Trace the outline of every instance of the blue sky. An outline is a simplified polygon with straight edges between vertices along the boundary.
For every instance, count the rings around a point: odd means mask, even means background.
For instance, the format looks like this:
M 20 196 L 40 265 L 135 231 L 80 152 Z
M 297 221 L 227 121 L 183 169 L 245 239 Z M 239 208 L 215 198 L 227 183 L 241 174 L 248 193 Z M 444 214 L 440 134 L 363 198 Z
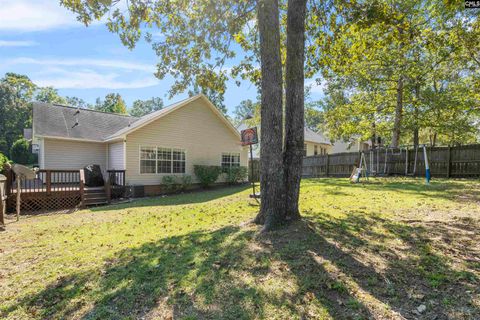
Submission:
M 170 78 L 159 80 L 153 74 L 156 64 L 160 62 L 148 43 L 141 41 L 134 50 L 130 51 L 122 45 L 117 35 L 110 33 L 100 21 L 88 28 L 76 21 L 74 15 L 58 4 L 59 0 L 0 0 L 0 76 L 7 72 L 14 72 L 27 75 L 39 86 L 54 86 L 62 96 L 77 96 L 93 104 L 97 97 L 104 97 L 107 93 L 114 92 L 120 93 L 129 107 L 135 99 L 147 99 L 155 96 L 160 97 L 168 104 L 186 97 L 186 93 L 178 95 L 169 100 L 167 93 L 174 80 Z M 244 81 L 239 88 L 232 79 L 228 84 L 225 96 L 225 103 L 230 114 L 242 99 L 255 99 L 257 94 L 256 86 Z M 315 85 L 312 89 L 312 99 L 321 96 L 321 88 Z M 238 50 L 240 56 L 242 51 Z

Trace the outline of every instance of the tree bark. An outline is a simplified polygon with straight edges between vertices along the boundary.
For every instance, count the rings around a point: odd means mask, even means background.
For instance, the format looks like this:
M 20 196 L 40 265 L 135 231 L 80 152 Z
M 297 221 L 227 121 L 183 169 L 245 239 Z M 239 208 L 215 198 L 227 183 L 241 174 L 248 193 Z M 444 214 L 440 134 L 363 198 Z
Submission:
M 282 149 L 283 126 L 282 81 L 282 68 L 280 52 L 280 40 L 278 0 L 260 0 L 258 4 L 258 22 L 260 42 L 261 76 L 261 155 L 260 159 L 261 175 L 260 179 L 261 191 L 261 204 L 260 211 L 255 219 L 255 223 L 264 224 L 264 230 L 268 231 L 283 223 L 285 218 L 285 196 Z
M 284 165 L 284 173 L 286 197 L 285 198 L 286 220 L 295 220 L 300 219 L 300 214 L 298 206 L 303 157 L 304 139 L 304 66 L 305 55 L 304 53 L 305 41 L 305 26 L 306 0 L 289 0 L 287 14 L 286 83 L 285 138 Z
M 398 148 L 399 144 L 401 129 L 401 125 L 403 112 L 403 76 L 400 76 L 397 82 L 397 101 L 395 109 L 394 127 L 393 130 L 392 141 L 391 146 L 395 148 Z

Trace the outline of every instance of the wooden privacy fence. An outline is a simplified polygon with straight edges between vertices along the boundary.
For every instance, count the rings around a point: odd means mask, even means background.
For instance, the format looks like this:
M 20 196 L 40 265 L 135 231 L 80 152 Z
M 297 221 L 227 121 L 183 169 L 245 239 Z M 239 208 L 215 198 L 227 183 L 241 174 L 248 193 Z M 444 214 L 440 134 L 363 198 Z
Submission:
M 433 177 L 480 177 L 480 145 L 475 145 L 471 145 L 452 147 L 439 147 L 427 148 L 427 154 L 431 172 Z M 367 169 L 371 174 L 382 175 L 400 175 L 425 176 L 425 161 L 423 152 L 423 148 L 412 149 L 377 149 L 364 152 L 366 161 Z M 354 167 L 359 165 L 361 152 L 352 152 L 348 153 L 343 153 L 305 157 L 303 161 L 302 177 L 319 177 L 323 176 L 344 177 L 350 176 Z
M 480 177 L 480 144 L 470 145 L 451 147 L 439 147 L 427 148 L 427 153 L 432 176 L 434 177 L 459 178 Z M 411 149 L 378 149 L 365 151 L 365 157 L 368 171 L 372 174 L 381 175 L 400 175 L 425 176 L 425 162 L 423 152 L 423 148 Z M 325 155 L 310 156 L 303 159 L 302 177 L 320 177 L 324 176 L 339 177 L 349 177 L 354 167 L 359 165 L 360 157 L 360 152 L 350 152 L 346 153 L 341 153 Z M 259 160 L 254 160 L 253 172 L 249 174 L 250 179 L 259 180 L 260 171 Z

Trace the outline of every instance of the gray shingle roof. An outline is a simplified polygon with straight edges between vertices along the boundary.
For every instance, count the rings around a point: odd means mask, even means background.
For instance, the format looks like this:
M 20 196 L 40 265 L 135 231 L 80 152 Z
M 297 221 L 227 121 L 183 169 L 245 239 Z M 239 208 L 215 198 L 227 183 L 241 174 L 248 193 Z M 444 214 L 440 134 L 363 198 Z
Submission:
M 33 106 L 33 118 L 34 134 L 38 136 L 43 136 L 101 141 L 123 128 L 127 127 L 137 121 L 138 118 L 129 116 L 102 112 L 86 109 L 36 102 Z M 75 124 L 78 120 L 78 125 Z
M 331 144 L 320 132 L 316 132 L 306 127 L 305 126 L 304 136 L 304 140 L 310 142 L 322 144 L 332 145 Z

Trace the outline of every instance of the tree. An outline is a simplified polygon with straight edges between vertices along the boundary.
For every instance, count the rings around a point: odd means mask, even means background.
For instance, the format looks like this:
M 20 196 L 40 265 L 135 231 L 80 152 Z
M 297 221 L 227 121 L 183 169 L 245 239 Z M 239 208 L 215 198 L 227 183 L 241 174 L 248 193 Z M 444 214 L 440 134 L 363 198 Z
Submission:
M 67 100 L 63 97 L 62 97 L 58 94 L 58 90 L 50 86 L 46 87 L 41 87 L 37 89 L 35 99 L 36 101 L 55 104 L 63 104 L 63 105 L 67 103 Z
M 66 104 L 70 106 L 80 108 L 91 109 L 93 106 L 82 99 L 74 96 L 70 97 L 71 96 L 68 96 L 64 99 L 66 99 Z
M 466 78 L 475 78 L 475 71 L 471 72 L 474 61 L 472 52 L 478 52 L 478 42 L 470 37 L 479 21 L 477 15 L 451 7 L 442 2 L 418 1 L 409 0 L 400 2 L 380 1 L 350 2 L 334 8 L 338 11 L 327 14 L 317 9 L 309 25 L 310 34 L 321 35 L 315 43 L 308 48 L 310 72 L 321 72 L 327 84 L 327 91 L 325 119 L 329 131 L 335 138 L 359 135 L 366 139 L 380 135 L 393 146 L 411 142 L 418 145 L 419 131 L 430 127 L 434 136 L 442 129 L 457 131 L 450 124 L 455 119 L 465 119 L 461 114 L 476 118 L 475 114 L 468 110 L 473 108 L 472 90 L 462 99 L 470 103 L 458 103 L 459 99 L 443 99 L 439 104 L 439 97 L 449 95 L 453 97 L 455 91 Z M 435 84 L 445 90 L 443 95 L 440 90 L 434 99 L 428 92 L 435 91 Z M 464 121 L 458 128 L 469 131 L 472 127 Z M 460 39 L 471 39 L 468 44 Z M 447 110 L 458 110 L 455 115 Z
M 29 143 L 26 139 L 22 138 L 21 138 L 16 141 L 13 144 L 10 150 L 11 160 L 16 163 L 27 165 L 32 163 L 33 157 L 32 153 L 30 151 L 30 147 Z
M 120 94 L 116 93 L 110 93 L 106 95 L 104 101 L 97 97 L 96 103 L 94 109 L 98 111 L 113 113 L 123 114 L 127 114 L 127 111 L 126 106 Z
M 257 116 L 259 117 L 260 108 L 260 104 L 249 99 L 245 100 L 242 100 L 239 105 L 236 106 L 234 112 L 234 121 L 237 125 L 247 119 L 253 118 Z
M 145 100 L 135 100 L 129 112 L 130 116 L 140 117 L 158 110 L 160 110 L 163 108 L 164 104 L 162 99 L 158 97 L 152 97 L 151 99 Z
M 298 207 L 304 145 L 304 89 L 305 32 L 306 0 L 288 0 L 287 27 L 286 68 L 286 101 L 284 168 L 285 190 L 286 194 L 285 201 L 286 219 L 291 220 L 296 220 L 300 218 L 300 213 Z
M 283 223 L 285 216 L 285 187 L 284 180 L 283 163 L 282 154 L 283 144 L 282 140 L 283 136 L 283 92 L 282 67 L 280 49 L 280 34 L 278 0 L 259 0 L 258 5 L 258 21 L 260 44 L 261 76 L 261 125 L 262 129 L 260 150 L 261 154 L 260 163 L 261 179 L 261 204 L 260 211 L 255 219 L 256 223 L 264 224 L 264 230 L 270 230 Z
M 31 126 L 31 103 L 36 87 L 27 76 L 13 73 L 6 73 L 4 77 L 0 79 L 0 151 L 11 158 L 10 152 L 10 148 L 15 141 L 23 136 L 23 128 Z

